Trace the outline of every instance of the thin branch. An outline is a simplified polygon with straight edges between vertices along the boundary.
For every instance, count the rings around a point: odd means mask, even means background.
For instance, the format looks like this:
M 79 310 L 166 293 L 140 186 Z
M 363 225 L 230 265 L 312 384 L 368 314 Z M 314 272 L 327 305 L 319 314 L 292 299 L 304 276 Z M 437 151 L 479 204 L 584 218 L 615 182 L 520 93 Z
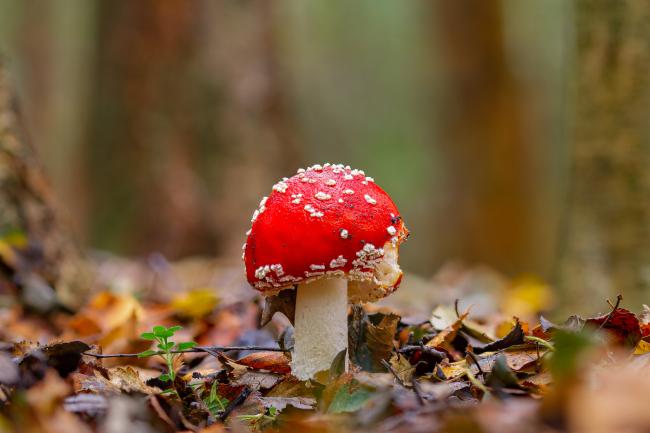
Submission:
M 611 318 L 619 307 L 620 304 L 623 298 L 621 294 L 618 294 L 617 297 L 616 304 L 612 306 L 611 301 L 610 303 L 608 299 L 608 303 L 612 309 L 611 311 L 600 326 L 599 325 L 599 329 L 601 329 L 609 322 Z
M 381 362 L 384 367 L 393 375 L 398 383 L 403 387 L 409 389 L 404 382 L 399 376 L 392 366 L 384 359 L 382 359 Z M 413 379 L 413 386 L 412 388 L 417 398 L 420 405 L 422 406 L 426 405 L 423 397 L 421 394 L 420 390 L 415 383 L 415 379 Z
M 485 373 L 482 369 L 480 365 L 479 361 L 476 355 L 472 352 L 467 352 L 469 356 L 475 364 L 477 367 L 478 371 L 481 375 L 485 375 Z
M 240 351 L 262 351 L 285 352 L 290 352 L 289 350 L 276 347 L 248 346 L 197 346 L 193 348 L 184 350 L 173 350 L 169 353 L 207 353 L 215 356 L 215 353 L 220 352 L 237 350 Z M 106 354 L 100 354 L 89 352 L 84 352 L 85 355 L 91 356 L 97 358 L 135 358 L 140 357 L 138 353 Z M 150 355 L 152 356 L 164 354 L 166 352 L 158 351 Z
M 251 392 L 251 388 L 245 387 L 237 397 L 229 403 L 225 410 L 219 417 L 220 421 L 225 421 L 226 419 L 236 407 L 240 405 L 244 402 Z

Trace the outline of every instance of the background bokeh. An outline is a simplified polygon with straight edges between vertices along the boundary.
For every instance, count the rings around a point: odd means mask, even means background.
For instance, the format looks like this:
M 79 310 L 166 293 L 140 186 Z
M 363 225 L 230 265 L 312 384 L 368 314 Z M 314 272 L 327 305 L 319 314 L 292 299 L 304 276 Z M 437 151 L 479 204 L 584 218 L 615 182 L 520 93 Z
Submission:
M 634 208 L 634 219 L 615 216 L 585 223 L 573 214 L 598 214 L 589 204 L 610 199 L 586 188 L 585 206 L 575 208 L 573 190 L 577 154 L 573 126 L 598 111 L 579 110 L 582 49 L 596 53 L 609 42 L 607 32 L 579 25 L 581 18 L 597 24 L 599 17 L 590 17 L 590 2 L 557 0 L 357 1 L 260 1 L 0 0 L 0 47 L 17 86 L 27 126 L 78 235 L 89 246 L 131 256 L 157 251 L 173 259 L 198 254 L 237 258 L 252 211 L 274 182 L 302 166 L 320 162 L 342 162 L 365 170 L 395 199 L 413 235 L 401 254 L 404 269 L 428 278 L 450 259 L 487 265 L 508 275 L 533 274 L 553 284 L 569 303 L 599 302 L 617 291 L 643 297 L 650 279 L 649 262 L 629 255 L 647 245 L 650 211 Z M 650 197 L 636 170 L 626 175 L 636 186 L 619 187 L 619 210 Z M 611 12 L 641 33 L 647 10 L 626 6 Z M 609 246 L 605 232 L 611 224 L 625 227 L 634 247 Z M 626 149 L 626 157 L 640 164 L 647 159 L 647 140 Z M 598 153 L 604 172 L 620 168 L 607 166 L 607 154 Z M 645 137 L 648 132 L 627 124 L 627 132 Z M 571 237 L 585 229 L 587 236 Z

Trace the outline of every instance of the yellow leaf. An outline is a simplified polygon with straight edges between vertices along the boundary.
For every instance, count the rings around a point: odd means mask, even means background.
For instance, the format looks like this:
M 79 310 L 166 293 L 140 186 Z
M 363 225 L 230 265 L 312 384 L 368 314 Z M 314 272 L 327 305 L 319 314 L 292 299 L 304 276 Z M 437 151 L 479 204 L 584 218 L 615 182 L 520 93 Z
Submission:
M 640 340 L 635 349 L 634 354 L 637 355 L 642 355 L 647 353 L 650 352 L 650 342 L 644 341 L 645 340 Z
M 455 379 L 463 375 L 467 369 L 468 365 L 466 360 L 463 360 L 455 362 L 449 363 L 444 363 L 439 364 L 441 370 L 445 377 L 449 380 Z
M 527 317 L 548 309 L 552 306 L 554 299 L 551 288 L 537 277 L 528 275 L 515 279 L 503 298 L 502 310 L 505 314 L 520 317 Z
M 497 338 L 500 339 L 504 337 L 509 334 L 511 330 L 515 327 L 516 321 L 514 320 L 505 320 L 507 321 L 503 321 L 497 325 L 495 332 Z
M 198 289 L 193 289 L 175 298 L 171 304 L 172 308 L 175 309 L 178 314 L 193 318 L 200 318 L 210 313 L 216 306 L 218 302 L 218 298 L 214 290 L 206 288 L 196 288 Z

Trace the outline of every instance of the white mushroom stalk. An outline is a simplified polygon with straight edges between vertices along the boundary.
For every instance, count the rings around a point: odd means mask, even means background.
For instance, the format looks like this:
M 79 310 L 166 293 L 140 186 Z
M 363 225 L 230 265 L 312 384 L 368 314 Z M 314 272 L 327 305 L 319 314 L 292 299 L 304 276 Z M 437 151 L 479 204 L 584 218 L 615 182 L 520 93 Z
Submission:
M 347 279 L 338 277 L 318 279 L 312 282 L 298 284 L 296 299 L 294 345 L 291 364 L 292 374 L 302 381 L 313 378 L 316 373 L 329 369 L 336 355 L 347 348 L 348 344 L 347 313 Z

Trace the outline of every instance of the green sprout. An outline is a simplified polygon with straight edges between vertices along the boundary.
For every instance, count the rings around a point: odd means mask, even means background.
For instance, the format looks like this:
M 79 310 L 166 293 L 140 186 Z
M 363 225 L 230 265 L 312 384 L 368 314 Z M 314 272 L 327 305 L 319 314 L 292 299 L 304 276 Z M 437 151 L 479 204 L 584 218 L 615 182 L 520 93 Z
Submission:
M 160 376 L 159 379 L 165 382 L 169 381 L 173 382 L 177 376 L 173 366 L 174 361 L 179 354 L 172 351 L 181 351 L 193 348 L 198 343 L 192 342 L 185 342 L 175 343 L 169 339 L 174 336 L 175 332 L 181 330 L 182 326 L 173 326 L 168 328 L 159 325 L 153 327 L 151 332 L 142 333 L 140 337 L 145 340 L 156 341 L 158 350 L 147 350 L 138 354 L 138 357 L 161 356 L 167 365 L 168 372 Z
M 256 430 L 261 430 L 265 426 L 276 421 L 279 412 L 276 407 L 270 406 L 265 412 L 253 415 L 241 415 L 236 418 L 249 422 L 252 428 Z
M 205 403 L 209 411 L 212 416 L 217 417 L 221 414 L 225 412 L 226 408 L 229 403 L 229 400 L 225 398 L 218 395 L 217 390 L 218 387 L 216 381 L 212 385 L 208 398 L 204 400 Z

